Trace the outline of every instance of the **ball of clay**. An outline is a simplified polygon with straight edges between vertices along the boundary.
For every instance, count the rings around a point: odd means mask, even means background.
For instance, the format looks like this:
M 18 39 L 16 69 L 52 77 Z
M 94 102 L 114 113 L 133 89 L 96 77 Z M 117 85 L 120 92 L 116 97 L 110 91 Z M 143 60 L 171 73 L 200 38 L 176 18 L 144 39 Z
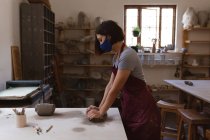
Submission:
M 102 122 L 106 121 L 107 117 L 107 113 L 102 116 L 103 117 L 97 118 L 89 119 L 90 121 L 95 123 Z
M 96 123 L 100 122 L 104 122 L 107 118 L 107 113 L 105 113 L 102 117 L 98 118 L 89 119 L 89 121 Z M 98 110 L 96 107 L 95 110 Z M 90 112 L 89 110 L 88 114 Z

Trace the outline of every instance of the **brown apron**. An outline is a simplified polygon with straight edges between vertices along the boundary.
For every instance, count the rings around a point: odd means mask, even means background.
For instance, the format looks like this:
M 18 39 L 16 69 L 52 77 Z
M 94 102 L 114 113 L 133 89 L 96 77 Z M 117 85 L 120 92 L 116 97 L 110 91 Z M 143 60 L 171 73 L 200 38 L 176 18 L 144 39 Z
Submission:
M 130 75 L 124 86 L 121 91 L 121 109 L 120 111 L 122 119 L 128 139 L 129 140 L 160 140 L 160 113 L 158 107 L 157 109 L 156 103 L 153 97 L 147 87 L 145 82 L 144 81 L 134 77 Z M 113 67 L 112 73 L 113 72 L 115 76 L 116 76 L 118 68 Z

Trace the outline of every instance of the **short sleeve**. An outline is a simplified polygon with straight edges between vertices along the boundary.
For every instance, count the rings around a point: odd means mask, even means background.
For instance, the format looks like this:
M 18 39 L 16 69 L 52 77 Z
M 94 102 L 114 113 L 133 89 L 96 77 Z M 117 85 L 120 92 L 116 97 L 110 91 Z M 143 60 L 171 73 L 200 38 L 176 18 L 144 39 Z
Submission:
M 134 70 L 136 63 L 135 55 L 131 52 L 129 51 L 125 51 L 127 52 L 122 53 L 119 59 L 118 68 L 119 69 L 121 69 L 132 70 L 130 71 Z

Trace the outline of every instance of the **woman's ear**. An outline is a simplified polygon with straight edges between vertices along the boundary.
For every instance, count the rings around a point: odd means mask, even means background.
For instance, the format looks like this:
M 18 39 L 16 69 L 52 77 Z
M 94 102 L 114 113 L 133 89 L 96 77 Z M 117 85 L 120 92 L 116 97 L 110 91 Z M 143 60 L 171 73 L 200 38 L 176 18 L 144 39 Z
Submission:
M 100 43 L 95 35 L 95 54 L 99 54 L 99 55 L 103 53 L 103 52 L 100 48 Z

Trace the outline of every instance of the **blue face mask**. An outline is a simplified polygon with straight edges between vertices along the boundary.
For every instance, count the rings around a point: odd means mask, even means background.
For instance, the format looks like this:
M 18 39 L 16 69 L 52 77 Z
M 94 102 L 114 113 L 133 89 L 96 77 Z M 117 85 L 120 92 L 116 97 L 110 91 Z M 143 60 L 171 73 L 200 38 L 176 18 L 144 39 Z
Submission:
M 106 38 L 104 42 L 100 45 L 100 48 L 104 53 L 109 52 L 112 50 L 112 45 L 109 39 Z

